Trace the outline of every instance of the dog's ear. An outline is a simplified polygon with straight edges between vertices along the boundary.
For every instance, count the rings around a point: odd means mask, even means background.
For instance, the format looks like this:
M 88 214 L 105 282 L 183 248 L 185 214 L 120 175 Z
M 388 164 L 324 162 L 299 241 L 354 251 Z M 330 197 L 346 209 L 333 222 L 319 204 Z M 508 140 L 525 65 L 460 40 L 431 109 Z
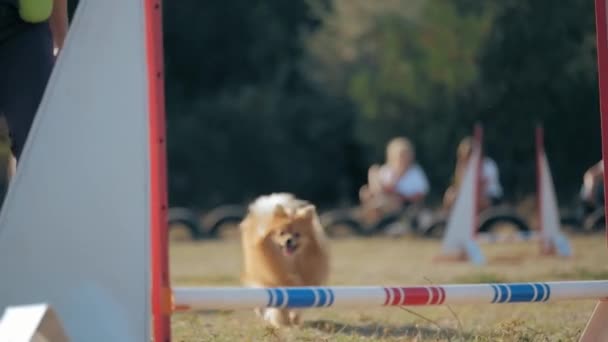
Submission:
M 313 219 L 316 214 L 316 208 L 313 204 L 309 204 L 305 206 L 299 209 L 298 208 L 297 217 L 300 218 L 308 220 L 309 220 Z
M 274 211 L 274 216 L 278 218 L 288 218 L 289 216 L 286 210 L 283 205 L 279 204 L 277 204 Z

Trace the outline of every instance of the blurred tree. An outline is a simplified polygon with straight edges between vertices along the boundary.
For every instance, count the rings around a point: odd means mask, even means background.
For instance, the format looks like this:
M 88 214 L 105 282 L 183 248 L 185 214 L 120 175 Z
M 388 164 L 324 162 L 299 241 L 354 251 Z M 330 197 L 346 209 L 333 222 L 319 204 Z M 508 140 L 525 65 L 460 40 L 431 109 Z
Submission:
M 176 204 L 195 204 L 206 207 L 249 199 L 262 193 L 277 191 L 290 191 L 321 204 L 335 202 L 346 192 L 353 192 L 346 177 L 348 158 L 344 152 L 352 141 L 352 110 L 346 101 L 327 95 L 311 86 L 303 74 L 300 66 L 302 51 L 301 37 L 318 26 L 319 22 L 311 9 L 328 6 L 324 1 L 297 0 L 288 2 L 278 0 L 234 1 L 197 1 L 165 2 L 165 50 L 167 69 L 167 107 L 169 118 L 169 148 L 171 203 Z
M 542 120 L 546 130 L 546 148 L 560 196 L 572 196 L 578 189 L 584 169 L 600 158 L 599 130 L 593 1 L 577 0 L 557 5 L 547 0 L 292 0 L 260 0 L 204 1 L 163 1 L 171 204 L 207 207 L 227 202 L 241 202 L 268 191 L 291 191 L 318 203 L 330 205 L 345 196 L 355 200 L 358 187 L 365 181 L 367 164 L 382 160 L 385 141 L 398 134 L 410 137 L 416 145 L 418 158 L 430 177 L 434 196 L 442 193 L 452 173 L 456 143 L 470 132 L 474 121 L 484 122 L 486 149 L 498 161 L 507 194 L 515 197 L 534 191 L 534 151 L 533 124 Z M 69 0 L 71 13 L 79 1 Z
M 600 157 L 593 3 L 581 0 L 558 6 L 546 0 L 473 1 L 469 0 L 379 1 L 370 4 L 364 1 L 334 0 L 332 10 L 324 12 L 322 28 L 314 33 L 308 41 L 313 79 L 336 93 L 350 98 L 357 108 L 356 139 L 368 148 L 367 163 L 381 159 L 385 142 L 394 135 L 408 135 L 417 146 L 419 159 L 429 174 L 436 195 L 440 195 L 452 171 L 456 144 L 463 136 L 471 133 L 472 124 L 478 120 L 484 123 L 486 150 L 497 160 L 508 196 L 517 197 L 534 191 L 534 124 L 542 120 L 546 129 L 546 147 L 561 197 L 570 197 L 577 192 L 583 170 Z
M 354 11 L 349 0 L 335 0 L 335 10 L 326 16 L 329 27 L 324 27 L 310 38 L 312 65 L 319 69 L 317 80 L 334 85 L 336 92 L 346 94 L 358 108 L 357 139 L 366 146 L 372 147 L 367 158 L 369 163 L 383 158 L 384 144 L 393 136 L 402 135 L 410 137 L 416 145 L 418 158 L 429 175 L 436 195 L 440 195 L 450 177 L 452 166 L 447 162 L 453 158 L 456 139 L 471 130 L 472 116 L 466 109 L 459 112 L 460 95 L 479 77 L 476 56 L 491 26 L 493 16 L 490 6 L 469 8 L 465 2 L 436 0 L 416 1 L 394 1 L 374 2 L 374 6 L 360 5 L 359 11 Z M 340 46 L 329 53 L 325 47 L 330 46 L 333 41 L 341 41 Z M 337 74 L 335 65 L 342 65 Z M 359 16 L 368 20 L 358 20 Z
M 165 52 L 167 67 L 167 82 L 172 90 L 175 86 L 190 96 L 198 96 L 239 89 L 244 85 L 283 81 L 287 86 L 297 70 L 294 66 L 301 52 L 300 34 L 317 26 L 319 22 L 312 14 L 306 0 L 296 0 L 287 2 L 278 0 L 240 0 L 224 1 L 212 0 L 206 1 L 184 0 L 179 2 L 171 1 L 164 1 L 165 30 Z
M 534 124 L 538 121 L 545 123 L 546 149 L 559 194 L 571 198 L 578 191 L 584 170 L 600 158 L 599 116 L 595 46 L 594 5 L 591 1 L 577 0 L 558 5 L 548 0 L 513 0 L 504 3 L 480 56 L 481 79 L 475 91 L 479 97 L 478 102 L 479 117 L 486 123 L 486 140 L 488 149 L 495 155 L 501 168 L 503 180 L 507 187 L 517 193 L 534 191 Z

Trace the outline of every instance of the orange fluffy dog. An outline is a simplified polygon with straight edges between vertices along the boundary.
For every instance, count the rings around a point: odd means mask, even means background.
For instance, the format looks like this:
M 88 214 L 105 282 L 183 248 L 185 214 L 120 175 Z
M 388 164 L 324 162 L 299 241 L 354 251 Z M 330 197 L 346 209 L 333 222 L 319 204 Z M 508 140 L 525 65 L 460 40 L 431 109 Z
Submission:
M 315 207 L 307 202 L 297 199 L 293 195 L 285 193 L 279 193 L 260 197 L 250 205 L 248 214 L 241 223 L 242 245 L 244 257 L 244 271 L 242 275 L 242 280 L 245 286 L 256 287 L 315 286 L 326 284 L 329 271 L 329 256 L 326 236 L 319 220 Z M 295 310 L 269 308 L 265 310 L 255 309 L 258 314 L 275 327 L 290 325 L 296 325 L 300 323 L 300 314 Z

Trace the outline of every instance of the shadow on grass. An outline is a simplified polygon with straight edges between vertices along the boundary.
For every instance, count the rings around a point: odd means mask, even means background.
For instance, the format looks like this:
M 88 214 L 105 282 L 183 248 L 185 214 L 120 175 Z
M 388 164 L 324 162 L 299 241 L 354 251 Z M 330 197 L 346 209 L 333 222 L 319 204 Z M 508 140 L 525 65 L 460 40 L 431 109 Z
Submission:
M 426 327 L 419 327 L 411 324 L 399 326 L 376 324 L 377 323 L 357 324 L 346 324 L 338 322 L 326 320 L 318 320 L 304 323 L 304 327 L 317 330 L 329 334 L 339 334 L 351 336 L 356 336 L 372 338 L 403 337 L 428 339 L 426 338 L 439 339 L 445 339 L 450 340 L 458 337 L 465 338 L 469 335 L 450 328 Z

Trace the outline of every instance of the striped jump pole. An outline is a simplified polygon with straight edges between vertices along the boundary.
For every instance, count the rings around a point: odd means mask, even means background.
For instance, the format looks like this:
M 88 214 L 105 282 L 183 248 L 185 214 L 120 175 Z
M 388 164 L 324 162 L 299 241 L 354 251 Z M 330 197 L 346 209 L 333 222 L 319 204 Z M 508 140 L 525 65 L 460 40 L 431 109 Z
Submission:
M 282 287 L 278 288 L 208 287 L 181 287 L 173 289 L 174 311 L 225 310 L 249 309 L 266 307 L 283 308 L 351 308 L 393 306 L 426 306 L 448 304 L 490 304 L 546 302 L 569 300 L 595 300 L 608 298 L 608 279 L 599 281 L 572 281 L 550 282 L 511 283 L 452 285 L 397 287 L 369 286 L 359 287 Z

